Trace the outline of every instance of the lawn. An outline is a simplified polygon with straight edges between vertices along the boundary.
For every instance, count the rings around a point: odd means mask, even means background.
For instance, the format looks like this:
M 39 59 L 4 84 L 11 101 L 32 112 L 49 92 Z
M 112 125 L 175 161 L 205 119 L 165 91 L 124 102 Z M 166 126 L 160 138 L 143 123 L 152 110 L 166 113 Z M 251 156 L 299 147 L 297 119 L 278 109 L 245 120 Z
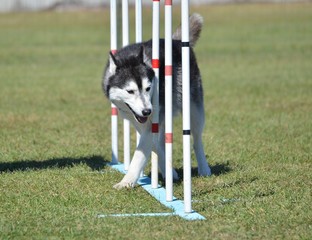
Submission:
M 193 208 L 206 217 L 205 221 L 188 222 L 178 217 L 96 218 L 99 213 L 169 212 L 140 188 L 118 191 L 111 187 L 123 177 L 105 165 L 111 160 L 110 141 L 110 104 L 105 98 L 101 89 L 101 79 L 109 48 L 109 12 L 107 8 L 94 11 L 16 13 L 0 14 L 0 239 L 226 239 L 312 239 L 312 212 L 311 208 L 312 170 L 311 152 L 312 146 L 312 4 L 241 4 L 237 5 L 220 5 L 193 7 L 190 12 L 200 12 L 206 21 L 201 38 L 195 48 L 202 75 L 205 92 L 206 125 L 203 137 L 206 153 L 214 175 L 208 178 L 193 176 Z M 176 119 L 174 126 L 174 165 L 182 174 L 181 119 Z M 150 9 L 144 9 L 144 39 L 148 40 L 151 35 Z M 174 185 L 174 195 L 182 199 L 182 181 Z M 174 9 L 174 25 L 179 24 L 179 10 Z M 136 134 L 132 130 L 133 148 Z M 132 31 L 131 40 L 136 35 Z

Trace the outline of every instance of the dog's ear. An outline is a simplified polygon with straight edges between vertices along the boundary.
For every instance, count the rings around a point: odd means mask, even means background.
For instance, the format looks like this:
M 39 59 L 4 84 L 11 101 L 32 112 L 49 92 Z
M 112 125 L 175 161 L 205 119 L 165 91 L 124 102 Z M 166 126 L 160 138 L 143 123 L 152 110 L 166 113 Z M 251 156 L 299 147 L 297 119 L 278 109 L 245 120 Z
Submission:
M 111 75 L 115 74 L 117 66 L 117 63 L 116 58 L 115 58 L 113 53 L 111 52 L 110 51 L 109 58 L 109 71 Z
M 152 65 L 151 60 L 147 55 L 144 47 L 143 45 L 140 47 L 139 58 L 142 59 L 142 63 L 143 63 L 152 68 Z
M 144 63 L 144 49 L 143 45 L 141 45 L 139 50 L 138 57 L 141 61 L 141 63 Z

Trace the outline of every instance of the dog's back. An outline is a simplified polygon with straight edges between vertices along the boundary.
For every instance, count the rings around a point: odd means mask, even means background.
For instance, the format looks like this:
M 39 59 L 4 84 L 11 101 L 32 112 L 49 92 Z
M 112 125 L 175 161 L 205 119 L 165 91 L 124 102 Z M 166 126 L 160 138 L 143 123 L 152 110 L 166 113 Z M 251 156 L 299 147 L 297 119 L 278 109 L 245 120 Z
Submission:
M 198 14 L 194 14 L 190 16 L 190 29 L 189 42 L 191 47 L 190 50 L 190 69 L 191 101 L 197 104 L 201 104 L 203 101 L 203 92 L 202 88 L 200 72 L 197 63 L 195 55 L 193 51 L 192 47 L 194 47 L 198 39 L 199 39 L 203 24 L 203 18 Z M 173 80 L 173 109 L 175 114 L 181 111 L 182 105 L 182 68 L 181 70 L 182 62 L 182 54 L 181 31 L 181 26 L 179 26 L 173 34 L 172 58 Z M 160 94 L 159 98 L 160 102 L 160 115 L 164 114 L 165 89 L 165 85 L 164 81 L 165 77 L 165 60 L 165 50 L 164 41 L 162 38 L 160 41 L 160 75 L 159 79 L 160 87 Z M 150 41 L 143 43 L 147 55 L 149 59 L 152 59 L 152 39 Z

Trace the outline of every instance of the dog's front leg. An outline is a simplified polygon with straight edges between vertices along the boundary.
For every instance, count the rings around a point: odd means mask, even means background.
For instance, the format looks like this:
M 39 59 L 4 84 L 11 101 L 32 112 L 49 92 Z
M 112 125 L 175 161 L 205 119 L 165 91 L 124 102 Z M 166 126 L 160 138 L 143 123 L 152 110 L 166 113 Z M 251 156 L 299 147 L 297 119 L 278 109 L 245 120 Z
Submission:
M 152 147 L 152 135 L 149 130 L 148 132 L 144 132 L 141 136 L 139 144 L 135 152 L 127 173 L 122 180 L 122 181 L 115 185 L 114 184 L 114 188 L 118 189 L 125 188 L 130 188 L 134 187 L 136 183 L 140 176 L 141 171 L 143 170 L 146 163 L 150 156 Z

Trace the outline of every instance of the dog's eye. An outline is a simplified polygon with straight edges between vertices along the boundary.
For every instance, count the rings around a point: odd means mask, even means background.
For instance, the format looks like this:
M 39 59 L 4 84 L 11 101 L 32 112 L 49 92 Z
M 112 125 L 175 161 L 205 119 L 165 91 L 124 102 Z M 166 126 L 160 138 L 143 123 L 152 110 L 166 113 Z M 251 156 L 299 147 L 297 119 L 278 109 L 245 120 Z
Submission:
M 152 87 L 147 87 L 146 90 L 146 92 L 149 92 L 151 88 Z
M 134 90 L 128 90 L 126 91 L 130 94 L 134 94 Z

